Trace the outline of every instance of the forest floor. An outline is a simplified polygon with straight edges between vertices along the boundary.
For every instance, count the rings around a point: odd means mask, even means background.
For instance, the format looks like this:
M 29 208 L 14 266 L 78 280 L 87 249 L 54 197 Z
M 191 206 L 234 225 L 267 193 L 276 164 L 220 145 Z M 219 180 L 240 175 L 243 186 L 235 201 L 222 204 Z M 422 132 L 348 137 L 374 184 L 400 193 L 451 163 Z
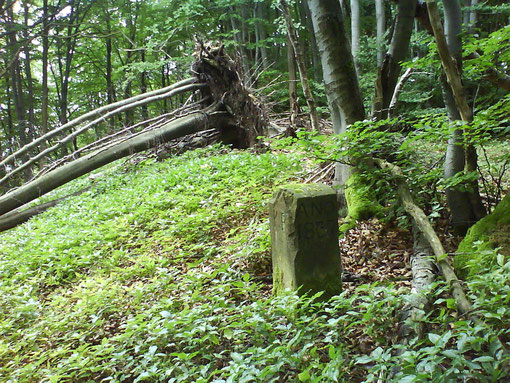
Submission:
M 399 313 L 410 296 L 409 258 L 412 253 L 412 236 L 404 221 L 371 219 L 360 223 L 339 240 L 345 273 L 344 292 L 325 303 L 290 293 L 275 297 L 271 295 L 271 260 L 267 203 L 278 186 L 290 182 L 305 182 L 322 177 L 321 182 L 330 182 L 324 166 L 296 150 L 233 150 L 219 145 L 162 159 L 152 155 L 139 156 L 107 166 L 90 177 L 82 177 L 44 199 L 55 198 L 91 186 L 84 194 L 71 198 L 18 227 L 0 235 L 0 381 L 13 382 L 139 382 L 290 382 L 387 381 L 410 382 L 503 381 L 505 354 L 492 346 L 494 336 L 509 342 L 510 263 L 466 281 L 465 286 L 478 314 L 488 319 L 477 327 L 457 315 L 446 286 L 439 281 L 430 289 L 431 306 L 422 319 L 428 329 L 427 336 L 406 346 L 398 344 Z M 443 208 L 434 222 L 449 250 L 455 250 L 458 239 L 447 234 L 448 227 Z M 434 162 L 441 152 L 429 142 Z

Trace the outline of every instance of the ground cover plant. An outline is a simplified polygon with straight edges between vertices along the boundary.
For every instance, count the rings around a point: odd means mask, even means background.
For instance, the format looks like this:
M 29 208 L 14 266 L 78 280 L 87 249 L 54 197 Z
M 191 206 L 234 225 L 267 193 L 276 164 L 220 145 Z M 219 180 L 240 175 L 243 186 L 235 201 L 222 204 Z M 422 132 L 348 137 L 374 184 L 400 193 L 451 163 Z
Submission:
M 149 159 L 113 165 L 96 178 L 90 190 L 2 235 L 0 247 L 0 379 L 9 382 L 78 382 L 85 381 L 124 382 L 134 381 L 189 382 L 381 381 L 498 381 L 503 378 L 508 355 L 494 344 L 495 338 L 508 342 L 510 265 L 500 256 L 497 267 L 475 276 L 467 284 L 477 314 L 486 319 L 477 327 L 457 314 L 445 286 L 440 283 L 431 289 L 433 308 L 422 318 L 430 330 L 426 338 L 402 347 L 397 341 L 398 313 L 410 296 L 407 283 L 391 282 L 391 272 L 374 273 L 380 276 L 346 287 L 343 294 L 321 303 L 312 297 L 298 297 L 294 292 L 274 298 L 270 294 L 270 244 L 266 205 L 276 185 L 305 176 L 305 156 L 295 151 L 257 154 L 216 147 L 187 153 L 162 162 Z M 353 235 L 345 251 L 352 272 L 367 270 L 351 252 L 357 245 Z M 85 186 L 90 180 L 84 178 L 69 186 L 67 192 Z M 404 263 L 405 255 L 391 250 L 396 263 Z M 375 248 L 361 259 L 377 258 Z M 360 237 L 372 235 L 368 223 Z

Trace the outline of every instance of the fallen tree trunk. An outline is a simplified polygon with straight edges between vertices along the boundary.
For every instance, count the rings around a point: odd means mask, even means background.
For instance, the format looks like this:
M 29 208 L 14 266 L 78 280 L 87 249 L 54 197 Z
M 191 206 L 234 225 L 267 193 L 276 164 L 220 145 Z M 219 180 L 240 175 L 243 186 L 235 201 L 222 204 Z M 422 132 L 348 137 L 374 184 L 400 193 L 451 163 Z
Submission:
M 0 162 L 0 166 L 8 164 L 15 160 L 18 157 L 32 149 L 45 141 L 54 137 L 61 133 L 66 131 L 79 124 L 90 119 L 112 110 L 147 98 L 169 92 L 173 90 L 196 82 L 196 78 L 189 78 L 176 83 L 164 88 L 159 89 L 110 104 L 86 113 L 51 131 L 36 139 L 5 158 Z
M 428 218 L 420 207 L 415 204 L 408 185 L 404 179 L 403 173 L 399 167 L 382 159 L 374 159 L 374 161 L 380 168 L 389 170 L 395 177 L 398 187 L 397 191 L 406 212 L 411 216 L 431 248 L 436 259 L 436 263 L 444 278 L 450 286 L 452 294 L 456 302 L 459 312 L 463 314 L 468 314 L 471 310 L 471 305 L 466 296 L 462 288 L 461 284 L 447 258 L 447 254 L 432 226 Z
M 188 85 L 172 86 L 172 90 L 156 95 L 150 96 L 156 98 L 186 89 L 197 87 L 201 93 L 200 110 L 192 112 L 187 108 L 188 114 L 148 131 L 141 132 L 99 148 L 94 152 L 60 166 L 8 193 L 0 198 L 0 215 L 6 214 L 70 181 L 123 157 L 146 150 L 175 139 L 204 130 L 214 128 L 218 131 L 219 140 L 239 148 L 251 146 L 258 141 L 258 136 L 263 135 L 266 122 L 265 113 L 261 103 L 250 93 L 241 80 L 237 63 L 227 55 L 223 46 L 205 46 L 201 42 L 198 47 L 197 59 L 191 68 L 195 78 L 189 81 Z M 130 107 L 121 103 L 116 103 L 119 108 Z M 119 110 L 108 106 L 108 110 Z M 140 100 L 133 103 L 139 105 Z M 145 97 L 145 102 L 151 97 Z M 70 136 L 74 137 L 76 132 Z
M 0 215 L 7 213 L 47 193 L 68 182 L 125 156 L 147 150 L 167 141 L 203 130 L 207 126 L 220 126 L 228 123 L 228 114 L 224 112 L 219 112 L 212 106 L 211 109 L 193 113 L 169 123 L 157 129 L 143 133 L 111 147 L 97 151 L 62 166 L 0 197 Z
M 399 328 L 399 344 L 409 344 L 410 340 L 416 336 L 422 339 L 425 332 L 425 326 L 423 320 L 429 305 L 427 294 L 431 285 L 435 278 L 435 269 L 432 251 L 425 238 L 421 232 L 415 228 L 414 233 L 414 250 L 411 259 L 411 268 L 413 277 L 411 291 L 411 299 L 404 308 L 401 317 L 402 323 Z
M 90 122 L 62 139 L 52 146 L 47 148 L 38 154 L 32 157 L 23 164 L 7 173 L 0 181 L 0 185 L 2 185 L 10 179 L 11 177 L 35 163 L 49 154 L 62 147 L 68 143 L 73 141 L 76 137 L 91 128 L 111 117 L 126 111 L 148 103 L 174 96 L 184 92 L 197 90 L 207 85 L 203 84 L 191 84 L 176 88 L 164 93 L 144 98 L 140 100 L 128 103 L 112 110 L 96 119 Z
M 8 230 L 28 221 L 31 218 L 46 211 L 46 210 L 57 205 L 61 202 L 70 197 L 81 195 L 85 192 L 90 189 L 90 186 L 77 192 L 48 202 L 43 204 L 39 205 L 23 210 L 15 210 L 8 213 L 0 217 L 0 232 Z

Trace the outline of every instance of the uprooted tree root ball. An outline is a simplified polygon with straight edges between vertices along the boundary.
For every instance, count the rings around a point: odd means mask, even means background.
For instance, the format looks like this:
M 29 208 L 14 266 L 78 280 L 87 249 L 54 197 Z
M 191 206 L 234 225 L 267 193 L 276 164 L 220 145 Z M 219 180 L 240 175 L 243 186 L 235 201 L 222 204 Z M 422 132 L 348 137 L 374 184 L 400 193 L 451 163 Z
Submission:
M 229 114 L 229 123 L 220 127 L 223 132 L 222 140 L 232 144 L 237 147 L 244 148 L 254 145 L 257 141 L 257 137 L 263 135 L 267 120 L 263 105 L 250 91 L 242 79 L 242 70 L 239 63 L 231 58 L 227 53 L 223 45 L 198 43 L 195 54 L 196 58 L 191 70 L 200 83 L 205 83 L 209 86 L 200 90 L 202 97 L 209 103 L 218 102 Z

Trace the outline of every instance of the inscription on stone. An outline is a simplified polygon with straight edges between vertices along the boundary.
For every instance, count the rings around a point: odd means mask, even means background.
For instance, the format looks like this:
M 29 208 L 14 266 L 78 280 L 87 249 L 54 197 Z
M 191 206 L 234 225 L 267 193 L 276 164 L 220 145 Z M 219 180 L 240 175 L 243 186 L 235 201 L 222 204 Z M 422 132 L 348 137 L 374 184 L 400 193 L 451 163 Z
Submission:
M 270 206 L 274 292 L 278 292 L 285 289 L 295 290 L 299 288 L 301 293 L 308 292 L 315 293 L 324 290 L 324 296 L 328 297 L 341 292 L 341 265 L 338 242 L 338 221 L 336 195 L 335 191 L 329 186 L 320 184 L 297 184 L 282 187 L 276 192 Z

